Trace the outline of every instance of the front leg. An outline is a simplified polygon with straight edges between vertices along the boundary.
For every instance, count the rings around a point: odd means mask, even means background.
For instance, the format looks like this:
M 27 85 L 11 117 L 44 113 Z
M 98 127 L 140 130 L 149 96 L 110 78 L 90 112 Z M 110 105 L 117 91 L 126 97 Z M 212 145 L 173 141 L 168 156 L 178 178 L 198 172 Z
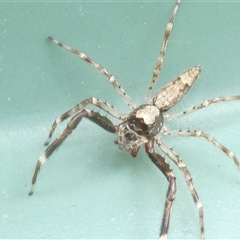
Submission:
M 160 169 L 167 179 L 169 183 L 169 185 L 166 196 L 165 206 L 164 211 L 164 215 L 162 220 L 160 233 L 159 238 L 160 239 L 166 239 L 167 237 L 168 230 L 169 226 L 170 216 L 173 200 L 174 202 L 176 191 L 176 179 L 174 175 L 170 166 L 169 165 L 162 156 L 156 153 L 154 147 L 154 139 L 150 140 L 149 141 L 149 142 L 145 144 L 145 148 L 147 153 L 149 157 L 156 166 Z
M 46 142 L 45 141 L 45 145 L 46 147 L 49 143 L 53 133 L 55 130 L 58 124 L 62 122 L 67 119 L 74 114 L 78 113 L 79 112 L 85 107 L 89 104 L 96 106 L 101 109 L 113 116 L 113 117 L 118 119 L 121 120 L 125 120 L 125 116 L 119 112 L 116 108 L 105 102 L 97 98 L 91 97 L 80 102 L 74 107 L 63 114 L 57 118 L 55 120 L 53 123 Z
M 117 132 L 116 131 L 115 125 L 106 117 L 103 116 L 96 112 L 85 109 L 83 109 L 83 110 L 75 115 L 70 121 L 67 125 L 67 126 L 61 134 L 46 150 L 40 157 L 37 162 L 34 173 L 32 179 L 32 183 L 29 195 L 32 195 L 34 190 L 34 186 L 36 182 L 38 173 L 39 173 L 42 164 L 44 164 L 54 151 L 59 148 L 63 141 L 68 137 L 81 121 L 83 117 L 85 117 L 89 119 L 107 131 L 113 133 Z

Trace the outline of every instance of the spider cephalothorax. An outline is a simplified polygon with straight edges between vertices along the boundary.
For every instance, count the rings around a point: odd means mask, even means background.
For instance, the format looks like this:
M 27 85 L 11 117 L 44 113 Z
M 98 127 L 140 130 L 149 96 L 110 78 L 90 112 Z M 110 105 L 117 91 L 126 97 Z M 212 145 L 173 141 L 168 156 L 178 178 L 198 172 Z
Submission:
M 159 238 L 166 238 L 168 233 L 171 209 L 176 193 L 176 179 L 172 170 L 169 164 L 161 154 L 155 151 L 155 144 L 161 150 L 162 154 L 168 157 L 182 172 L 191 195 L 198 210 L 199 219 L 202 239 L 204 239 L 204 226 L 203 207 L 193 183 L 191 175 L 187 167 L 177 154 L 162 140 L 161 135 L 183 137 L 190 137 L 188 136 L 203 138 L 219 149 L 230 158 L 231 158 L 240 170 L 240 164 L 235 154 L 228 149 L 208 134 L 199 130 L 169 130 L 165 123 L 173 120 L 214 104 L 226 101 L 240 100 L 240 95 L 214 98 L 204 101 L 179 113 L 169 113 L 169 110 L 173 108 L 183 97 L 187 93 L 198 78 L 202 69 L 201 66 L 192 67 L 161 88 L 155 96 L 153 94 L 153 88 L 160 74 L 169 37 L 173 26 L 173 22 L 181 0 L 178 0 L 171 17 L 167 25 L 160 53 L 148 89 L 146 96 L 146 104 L 138 106 L 129 96 L 121 86 L 113 75 L 82 52 L 64 44 L 51 37 L 48 38 L 59 46 L 75 54 L 92 66 L 107 78 L 109 82 L 131 110 L 130 113 L 123 114 L 114 107 L 106 102 L 94 97 L 88 98 L 80 102 L 74 107 L 62 115 L 55 119 L 45 145 L 49 144 L 52 135 L 58 124 L 72 116 L 64 131 L 51 144 L 40 157 L 37 162 L 33 176 L 32 183 L 29 195 L 33 195 L 34 187 L 38 173 L 42 165 L 61 144 L 76 128 L 84 117 L 92 121 L 108 132 L 117 135 L 115 142 L 119 148 L 128 151 L 135 158 L 141 145 L 145 145 L 145 149 L 147 154 L 153 163 L 159 168 L 166 178 L 169 184 L 166 197 L 163 216 L 160 231 Z M 109 118 L 91 110 L 84 108 L 90 104 L 96 106 L 119 121 L 118 125 L 115 125 Z
M 145 143 L 147 143 L 149 138 L 155 137 L 160 131 L 163 125 L 163 115 L 161 111 L 157 107 L 153 105 L 146 104 L 140 106 L 130 113 L 127 118 L 123 123 L 119 124 L 117 128 L 118 130 L 118 136 L 115 142 L 119 147 L 119 149 L 124 149 L 129 152 L 130 152 L 133 157 L 136 157 L 140 146 Z

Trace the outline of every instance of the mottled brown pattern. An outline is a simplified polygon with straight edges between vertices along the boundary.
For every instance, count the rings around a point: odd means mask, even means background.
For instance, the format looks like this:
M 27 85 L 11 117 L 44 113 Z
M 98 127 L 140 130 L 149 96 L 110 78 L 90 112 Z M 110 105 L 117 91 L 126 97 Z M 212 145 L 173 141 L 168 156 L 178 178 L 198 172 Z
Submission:
M 156 95 L 153 99 L 153 104 L 163 111 L 167 111 L 168 110 L 177 104 L 190 89 L 195 82 L 199 76 L 201 69 L 200 65 L 190 69 L 185 72 L 162 88 Z

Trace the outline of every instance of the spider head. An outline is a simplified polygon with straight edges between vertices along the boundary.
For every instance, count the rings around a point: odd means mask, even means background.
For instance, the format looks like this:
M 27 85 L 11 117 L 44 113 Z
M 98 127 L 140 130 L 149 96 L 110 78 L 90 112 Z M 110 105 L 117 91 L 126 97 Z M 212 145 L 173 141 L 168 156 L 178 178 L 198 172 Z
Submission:
M 145 104 L 140 106 L 130 113 L 127 119 L 127 124 L 131 130 L 135 132 L 137 135 L 142 136 L 149 138 L 156 136 L 160 131 L 163 125 L 163 117 L 162 113 L 156 106 L 152 105 Z
M 114 141 L 118 145 L 120 149 L 124 149 L 129 152 L 130 152 L 133 157 L 136 157 L 140 146 L 145 143 L 150 139 L 156 136 L 160 131 L 163 125 L 163 117 L 162 112 L 155 106 L 146 104 L 140 106 L 130 113 L 126 120 L 118 126 L 118 138 Z

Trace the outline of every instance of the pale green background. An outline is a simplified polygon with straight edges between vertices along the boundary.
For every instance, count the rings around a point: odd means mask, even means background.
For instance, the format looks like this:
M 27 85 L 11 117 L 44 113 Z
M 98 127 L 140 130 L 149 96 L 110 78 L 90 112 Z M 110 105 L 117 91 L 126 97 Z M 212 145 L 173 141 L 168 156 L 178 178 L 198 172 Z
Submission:
M 153 2 L 87 2 L 41 2 L 28 2 L 0 3 L 0 157 L 1 161 L 0 176 L 0 238 L 157 238 L 168 184 L 163 176 L 147 157 L 142 148 L 135 160 L 129 154 L 119 151 L 114 143 L 115 136 L 107 133 L 85 119 L 71 136 L 41 169 L 35 193 L 32 197 L 28 196 L 31 178 L 37 159 L 45 149 L 43 145 L 53 120 L 83 99 L 94 96 L 112 103 L 122 111 L 127 112 L 127 108 L 104 77 L 75 56 L 47 41 L 47 36 L 50 35 L 65 43 L 82 50 L 116 76 L 132 98 L 139 104 L 144 102 L 144 97 L 158 54 L 166 24 L 172 12 L 175 2 Z M 167 52 L 158 88 L 190 67 L 200 64 L 204 67 L 200 79 L 177 109 L 184 109 L 203 100 L 217 96 L 234 95 L 240 94 L 240 3 L 214 2 L 207 3 L 183 1 L 179 10 Z M 194 183 L 204 207 L 206 239 L 240 239 L 240 175 L 232 160 L 206 141 L 192 138 L 164 138 L 166 143 L 173 147 L 185 162 L 192 174 Z M 209 133 L 234 152 L 240 159 L 240 102 L 233 102 L 216 105 L 171 124 L 171 128 L 200 129 Z M 173 208 L 169 232 L 169 239 L 189 238 L 200 238 L 200 233 L 197 212 L 181 172 L 172 165 L 177 178 L 177 193 Z M 54 139 L 64 127 L 64 122 L 56 131 Z

